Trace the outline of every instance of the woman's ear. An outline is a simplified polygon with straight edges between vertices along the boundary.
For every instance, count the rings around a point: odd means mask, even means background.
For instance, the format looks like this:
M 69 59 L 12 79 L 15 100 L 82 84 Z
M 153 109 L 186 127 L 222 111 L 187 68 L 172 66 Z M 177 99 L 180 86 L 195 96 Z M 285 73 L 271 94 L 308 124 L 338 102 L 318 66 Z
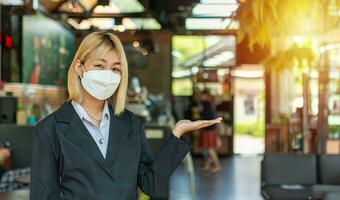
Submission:
M 79 59 L 77 60 L 76 60 L 75 64 L 74 68 L 75 66 L 75 70 L 77 74 L 80 78 L 82 78 L 84 69 L 83 66 L 83 65 Z

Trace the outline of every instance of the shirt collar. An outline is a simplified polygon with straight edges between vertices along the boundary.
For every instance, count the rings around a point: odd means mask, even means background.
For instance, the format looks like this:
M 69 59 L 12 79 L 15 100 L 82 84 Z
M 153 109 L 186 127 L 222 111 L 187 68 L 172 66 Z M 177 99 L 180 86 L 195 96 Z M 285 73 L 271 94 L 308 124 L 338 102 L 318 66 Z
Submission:
M 103 118 L 110 119 L 110 115 L 108 102 L 106 101 L 105 100 L 104 107 L 102 117 Z
M 77 102 L 73 100 L 71 102 L 80 118 L 83 119 L 87 119 L 89 121 L 93 121 L 91 120 L 90 120 L 90 116 L 88 115 L 86 111 L 83 107 L 82 105 L 81 105 Z M 105 101 L 102 115 L 102 120 L 110 120 L 110 114 L 108 105 L 107 101 Z

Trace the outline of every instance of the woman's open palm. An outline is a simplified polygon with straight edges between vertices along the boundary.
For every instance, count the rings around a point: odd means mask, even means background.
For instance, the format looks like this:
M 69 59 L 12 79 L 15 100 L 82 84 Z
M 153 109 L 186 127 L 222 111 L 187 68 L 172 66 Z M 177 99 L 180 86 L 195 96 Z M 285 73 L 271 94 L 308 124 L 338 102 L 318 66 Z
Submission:
M 209 120 L 199 120 L 195 121 L 187 120 L 181 120 L 177 122 L 173 130 L 173 133 L 178 137 L 179 137 L 185 133 L 196 130 L 216 124 L 221 122 L 222 118 L 215 118 L 217 119 Z

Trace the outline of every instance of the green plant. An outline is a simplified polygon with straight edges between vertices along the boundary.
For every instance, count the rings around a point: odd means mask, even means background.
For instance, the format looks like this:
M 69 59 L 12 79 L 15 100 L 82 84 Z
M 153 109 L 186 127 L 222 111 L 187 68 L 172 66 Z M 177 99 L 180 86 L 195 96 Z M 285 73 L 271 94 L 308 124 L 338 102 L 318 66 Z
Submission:
M 274 55 L 267 57 L 263 62 L 265 69 L 265 71 L 279 71 L 286 68 L 293 69 L 297 67 L 301 69 L 302 68 L 306 66 L 313 66 L 316 60 L 316 52 L 314 52 L 312 48 L 306 45 L 306 46 L 299 47 L 298 45 L 293 45 L 292 47 L 288 49 L 283 51 L 279 51 Z
M 338 138 L 340 135 L 340 125 L 330 125 L 329 128 L 330 136 L 334 138 Z
M 150 198 L 150 197 L 143 193 L 142 192 L 139 198 L 139 200 L 149 200 Z
M 290 40 L 293 36 L 300 35 L 311 35 L 319 32 L 322 30 L 324 21 L 324 14 L 325 6 L 323 1 L 319 0 L 286 0 L 282 1 L 276 0 L 242 0 L 236 14 L 235 18 L 239 21 L 240 27 L 238 31 L 238 42 L 242 41 L 245 37 L 249 38 L 249 46 L 251 50 L 253 46 L 256 43 L 263 47 L 272 48 L 275 41 Z
M 245 135 L 249 135 L 257 137 L 264 137 L 264 120 L 245 120 L 241 121 L 237 121 L 235 124 L 235 130 L 237 134 Z

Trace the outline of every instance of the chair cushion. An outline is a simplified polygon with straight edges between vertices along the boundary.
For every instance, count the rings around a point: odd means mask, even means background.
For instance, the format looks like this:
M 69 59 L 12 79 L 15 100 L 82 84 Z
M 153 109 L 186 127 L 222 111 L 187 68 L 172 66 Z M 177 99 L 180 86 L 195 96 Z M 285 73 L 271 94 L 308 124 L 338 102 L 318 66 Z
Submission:
M 326 193 L 323 198 L 323 200 L 339 200 L 340 198 L 340 192 L 328 192 L 330 193 Z
M 340 192 L 340 185 L 313 185 L 312 188 L 313 197 L 316 198 L 322 198 L 323 195 L 330 192 Z
M 320 168 L 320 178 L 321 184 L 327 184 L 336 185 L 340 185 L 340 155 L 320 155 L 319 160 L 320 160 L 319 164 Z
M 263 181 L 268 185 L 294 184 L 309 185 L 313 185 L 317 183 L 316 157 L 312 154 L 265 154 L 263 161 Z
M 10 146 L 11 152 L 11 165 L 12 169 L 25 168 L 31 166 L 32 140 L 34 126 L 19 126 L 15 124 L 0 124 L 0 144 L 3 144 L 4 142 L 8 142 L 12 145 Z
M 264 194 L 265 192 L 267 197 L 268 196 L 270 200 L 305 200 L 310 199 L 312 195 L 312 191 L 310 187 L 305 187 L 301 189 L 285 189 L 280 186 L 270 186 L 264 188 Z

